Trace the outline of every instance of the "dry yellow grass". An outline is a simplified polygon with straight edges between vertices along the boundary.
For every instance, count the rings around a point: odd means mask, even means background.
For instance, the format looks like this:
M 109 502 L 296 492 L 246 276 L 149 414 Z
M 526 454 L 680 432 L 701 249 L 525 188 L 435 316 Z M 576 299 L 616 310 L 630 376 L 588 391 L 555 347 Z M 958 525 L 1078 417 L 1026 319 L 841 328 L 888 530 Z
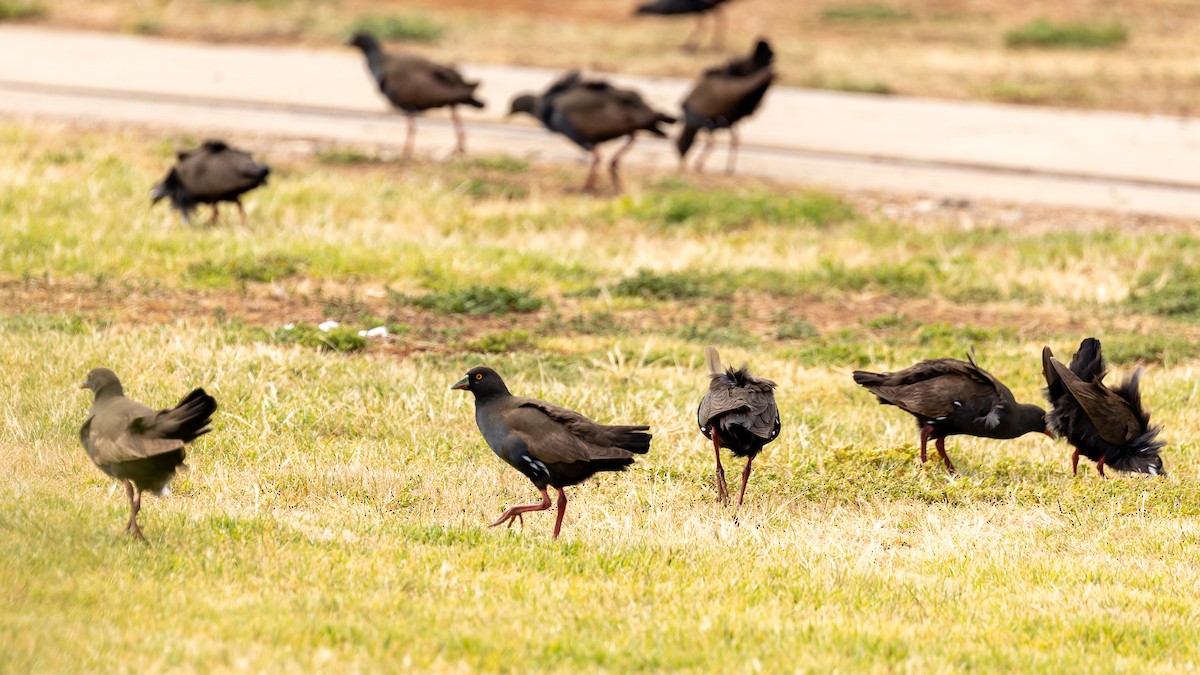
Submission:
M 247 199 L 253 225 L 186 228 L 145 201 L 175 142 L 148 144 L 136 134 L 7 125 L 0 135 L 0 420 L 0 462 L 10 473 L 0 487 L 0 671 L 122 670 L 727 671 L 1183 670 L 1200 661 L 1194 626 L 1198 557 L 1196 316 L 1166 302 L 1191 298 L 1185 276 L 1164 278 L 1148 296 L 1142 271 L 1200 264 L 1200 246 L 1187 225 L 1163 221 L 1150 228 L 1118 216 L 1052 212 L 1006 226 L 1007 210 L 975 207 L 973 228 L 961 227 L 959 210 L 907 217 L 899 199 L 803 194 L 784 186 L 719 178 L 664 179 L 642 173 L 629 199 L 599 200 L 564 194 L 577 175 L 490 158 L 445 164 L 356 166 L 266 155 L 276 169 L 270 185 Z M 1169 478 L 1069 476 L 1067 446 L 1035 435 L 1009 442 L 955 439 L 948 445 L 961 476 L 916 464 L 916 428 L 904 414 L 876 403 L 848 377 L 854 367 L 890 368 L 975 347 L 980 361 L 1027 402 L 1039 399 L 1041 345 L 1066 353 L 1091 332 L 1104 339 L 1118 377 L 1138 362 L 1149 365 L 1143 395 L 1166 437 Z M 530 515 L 522 531 L 485 528 L 502 508 L 534 497 L 530 483 L 490 454 L 474 426 L 470 397 L 446 387 L 480 361 L 499 369 L 514 391 L 574 407 L 602 421 L 647 422 L 656 432 L 651 452 L 629 472 L 573 487 L 562 540 L 550 541 L 553 513 Z M 127 509 L 121 491 L 89 463 L 75 437 L 90 402 L 73 384 L 97 364 L 116 368 L 132 397 L 163 406 L 202 385 L 220 400 L 216 432 L 199 440 L 171 498 L 146 500 L 147 547 L 120 535 Z M 784 433 L 760 458 L 738 523 L 715 502 L 710 453 L 692 419 L 705 384 L 700 350 L 708 342 L 778 382 Z M 389 286 L 417 295 L 503 284 L 523 288 L 545 302 L 535 313 L 442 314 L 377 295 Z M 316 322 L 328 314 L 348 323 L 390 319 L 402 332 L 350 355 L 286 344 L 275 331 L 286 320 Z M 659 299 L 617 294 L 639 265 Z M 255 280 L 280 259 L 298 266 L 277 279 Z M 1138 298 L 1082 292 L 1106 280 Z M 490 334 L 502 350 L 480 353 L 470 342 Z M 527 341 L 504 349 L 509 327 L 527 331 Z

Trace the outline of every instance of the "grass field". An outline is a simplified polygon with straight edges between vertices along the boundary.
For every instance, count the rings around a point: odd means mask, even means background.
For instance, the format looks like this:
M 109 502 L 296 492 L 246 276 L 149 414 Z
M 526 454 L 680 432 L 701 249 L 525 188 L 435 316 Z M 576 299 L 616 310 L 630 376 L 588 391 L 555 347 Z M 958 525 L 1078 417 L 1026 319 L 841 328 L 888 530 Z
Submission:
M 1015 0 L 825 0 L 738 0 L 728 5 L 728 52 L 748 50 L 754 38 L 763 34 L 774 40 L 782 84 L 848 91 L 1132 111 L 1189 116 L 1200 107 L 1198 77 L 1200 5 L 1182 0 L 1121 0 L 1032 3 Z M 8 15 L 30 23 L 191 39 L 337 47 L 356 28 L 369 28 L 397 46 L 450 60 L 687 77 L 727 55 L 678 51 L 693 23 L 690 19 L 632 18 L 638 0 L 174 0 L 165 2 L 114 0 L 0 0 L 0 21 Z
M 0 487 L 0 671 L 125 670 L 733 671 L 1175 671 L 1197 667 L 1200 564 L 1196 370 L 1200 363 L 1200 242 L 1191 223 L 1082 212 L 928 203 L 867 194 L 837 194 L 745 179 L 630 172 L 631 194 L 609 200 L 571 194 L 583 167 L 531 167 L 518 160 L 484 156 L 442 164 L 369 161 L 369 153 L 275 156 L 267 139 L 250 146 L 275 167 L 271 184 L 248 197 L 249 228 L 228 211 L 218 225 L 186 227 L 147 195 L 183 138 L 148 143 L 140 133 L 4 124 L 0 133 L 0 462 L 10 473 Z M 1047 343 L 1065 358 L 1087 334 L 1102 338 L 1116 378 L 1144 364 L 1144 400 L 1165 431 L 1167 479 L 1120 475 L 1101 481 L 1089 463 L 1072 479 L 1067 446 L 1036 435 L 1009 442 L 955 439 L 947 445 L 960 475 L 916 463 L 916 426 L 896 409 L 879 406 L 848 377 L 858 367 L 888 369 L 971 350 L 1024 401 L 1040 401 L 1040 349 Z M 562 540 L 550 540 L 553 512 L 529 516 L 522 531 L 486 528 L 504 507 L 536 497 L 530 482 L 492 456 L 475 428 L 470 396 L 446 388 L 479 362 L 497 368 L 514 391 L 574 407 L 603 422 L 650 423 L 656 436 L 650 453 L 630 471 L 572 489 Z M 114 367 L 132 397 L 160 407 L 203 385 L 220 400 L 215 432 L 197 442 L 170 498 L 148 498 L 141 518 L 149 546 L 121 535 L 128 510 L 120 488 L 91 465 L 75 438 L 91 396 L 75 388 L 88 368 Z M 739 521 L 715 503 L 710 450 L 694 425 L 706 343 L 778 382 L 784 432 L 759 460 Z M 317 337 L 311 326 L 332 317 L 348 328 L 337 339 Z M 388 325 L 388 339 L 359 341 L 357 329 Z

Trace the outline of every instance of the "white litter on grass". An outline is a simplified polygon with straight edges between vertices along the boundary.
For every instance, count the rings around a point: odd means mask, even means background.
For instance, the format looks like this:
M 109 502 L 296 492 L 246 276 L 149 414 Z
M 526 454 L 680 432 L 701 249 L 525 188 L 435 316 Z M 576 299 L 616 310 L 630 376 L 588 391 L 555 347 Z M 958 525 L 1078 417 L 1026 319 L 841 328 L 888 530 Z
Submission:
M 384 326 L 378 326 L 368 330 L 360 330 L 358 335 L 370 338 L 377 337 L 385 337 L 389 334 L 387 328 Z
M 324 332 L 328 332 L 333 329 L 338 327 L 340 325 L 338 321 L 328 320 L 318 325 L 319 329 Z
M 296 324 L 294 323 L 288 323 L 283 326 L 284 331 L 285 330 L 291 330 L 295 328 Z

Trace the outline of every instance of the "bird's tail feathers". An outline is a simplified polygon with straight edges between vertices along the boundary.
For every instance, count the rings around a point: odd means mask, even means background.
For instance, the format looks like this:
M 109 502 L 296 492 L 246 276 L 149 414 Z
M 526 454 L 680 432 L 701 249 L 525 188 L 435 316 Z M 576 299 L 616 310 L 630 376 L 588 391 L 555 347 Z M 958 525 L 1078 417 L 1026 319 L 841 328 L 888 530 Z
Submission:
M 685 157 L 694 143 L 700 127 L 689 123 L 685 124 L 679 136 L 676 141 L 676 146 L 681 159 Z
M 646 425 L 629 426 L 609 426 L 609 436 L 611 444 L 629 452 L 640 454 L 645 454 L 649 450 L 652 434 L 648 433 L 650 427 Z

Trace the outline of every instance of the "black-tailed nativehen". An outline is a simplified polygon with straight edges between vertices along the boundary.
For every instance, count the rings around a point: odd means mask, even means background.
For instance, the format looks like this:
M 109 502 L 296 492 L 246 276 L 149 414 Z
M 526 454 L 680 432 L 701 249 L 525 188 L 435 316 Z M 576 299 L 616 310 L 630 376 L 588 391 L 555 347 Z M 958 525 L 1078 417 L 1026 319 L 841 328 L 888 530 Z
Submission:
M 601 425 L 576 412 L 535 399 L 513 396 L 499 375 L 492 368 L 474 367 L 451 388 L 470 391 L 475 397 L 477 424 L 488 445 L 500 458 L 530 479 L 540 492 L 543 501 L 537 504 L 510 506 L 491 526 L 510 524 L 527 512 L 547 510 L 552 505 L 546 488 L 551 485 L 556 489 L 558 511 L 553 533 L 554 539 L 559 536 L 567 503 L 563 488 L 580 483 L 598 472 L 623 470 L 633 462 L 636 455 L 647 453 L 652 436 L 645 425 Z
M 619 163 L 622 156 L 633 145 L 638 131 L 645 131 L 664 139 L 667 135 L 659 125 L 675 123 L 676 119 L 650 107 L 636 91 L 618 88 L 602 80 L 586 80 L 580 77 L 577 71 L 572 71 L 557 79 L 542 95 L 524 94 L 513 99 L 510 113 L 525 112 L 537 118 L 550 130 L 563 135 L 591 154 L 593 159 L 582 192 L 595 192 L 598 169 L 601 162 L 598 146 L 603 143 L 624 136 L 628 139 L 613 155 L 609 164 L 609 173 L 615 190 L 620 191 Z
M 727 129 L 730 136 L 730 146 L 726 169 L 729 174 L 733 174 L 739 142 L 735 126 L 739 121 L 755 112 L 775 77 L 773 67 L 774 53 L 766 40 L 759 40 L 751 54 L 703 71 L 698 81 L 683 102 L 683 128 L 677 140 L 681 169 L 686 168 L 686 157 L 700 130 L 707 132 L 707 141 L 695 164 L 696 171 L 702 171 L 704 162 L 712 149 L 716 129 Z
M 462 154 L 465 150 L 465 133 L 457 109 L 457 105 L 467 105 L 477 108 L 485 108 L 485 103 L 475 96 L 475 90 L 479 85 L 479 81 L 468 81 L 453 67 L 435 63 L 419 55 L 404 53 L 386 53 L 372 34 L 358 31 L 345 44 L 357 47 L 363 52 L 370 73 L 382 93 L 394 107 L 404 112 L 407 118 L 407 126 L 404 155 L 411 154 L 415 137 L 415 116 L 426 110 L 448 106 L 456 135 L 455 153 Z
M 736 369 L 723 369 L 716 349 L 710 346 L 704 351 L 710 376 L 709 389 L 701 401 L 697 411 L 697 421 L 704 436 L 712 440 L 716 459 L 716 478 L 719 501 L 727 505 L 729 498 L 719 452 L 722 447 L 731 450 L 736 457 L 746 457 L 737 507 L 742 504 L 753 460 L 766 445 L 776 439 L 781 429 L 781 422 L 774 395 L 775 383 L 769 380 L 753 377 L 746 366 Z
M 190 393 L 173 408 L 154 410 L 125 396 L 122 386 L 115 373 L 106 367 L 90 370 L 81 386 L 94 392 L 94 400 L 91 410 L 79 433 L 81 443 L 94 464 L 105 473 L 123 482 L 132 510 L 125 531 L 140 539 L 144 538 L 137 520 L 143 491 L 161 495 L 185 459 L 184 445 L 213 430 L 209 425 L 217 406 L 216 400 L 199 387 Z
M 1119 386 L 1110 389 L 1102 382 L 1107 372 L 1099 340 L 1090 337 L 1083 340 L 1068 367 L 1056 359 L 1048 346 L 1043 349 L 1043 369 L 1047 384 L 1045 392 L 1052 408 L 1048 418 L 1051 429 L 1075 448 L 1072 458 L 1072 474 L 1076 475 L 1080 454 L 1095 462 L 1100 476 L 1105 476 L 1104 467 L 1109 466 L 1120 471 L 1145 473 L 1162 476 L 1167 475 L 1159 453 L 1165 444 L 1157 438 L 1162 427 L 1150 426 L 1150 415 L 1142 406 L 1139 385 L 1142 372 L 1140 367 Z
M 955 469 L 944 448 L 944 439 L 955 434 L 996 439 L 1013 439 L 1033 431 L 1048 434 L 1045 410 L 1035 405 L 1018 403 L 1009 388 L 978 366 L 968 353 L 968 361 L 946 358 L 925 360 L 900 371 L 885 373 L 854 371 L 853 379 L 875 395 L 881 404 L 894 405 L 915 417 L 920 431 L 920 457 L 922 463 L 926 462 L 927 440 L 933 438 L 936 442 L 936 448 L 951 474 Z
M 203 142 L 197 149 L 177 152 L 177 161 L 162 181 L 153 187 L 151 192 L 152 204 L 168 197 L 173 208 L 180 212 L 184 223 L 190 223 L 191 214 L 198 204 L 210 204 L 212 208 L 212 222 L 217 222 L 219 202 L 234 202 L 238 208 L 242 225 L 246 226 L 246 214 L 240 199 L 241 195 L 266 183 L 271 168 L 256 161 L 247 152 L 232 147 L 222 140 L 211 139 Z
M 668 15 L 678 15 L 693 14 L 697 15 L 697 23 L 683 44 L 683 49 L 690 51 L 694 50 L 698 47 L 700 34 L 702 29 L 704 17 L 710 14 L 713 18 L 713 31 L 712 48 L 717 49 L 722 49 L 724 38 L 724 19 L 721 7 L 727 0 L 653 0 L 637 7 L 635 14 Z

